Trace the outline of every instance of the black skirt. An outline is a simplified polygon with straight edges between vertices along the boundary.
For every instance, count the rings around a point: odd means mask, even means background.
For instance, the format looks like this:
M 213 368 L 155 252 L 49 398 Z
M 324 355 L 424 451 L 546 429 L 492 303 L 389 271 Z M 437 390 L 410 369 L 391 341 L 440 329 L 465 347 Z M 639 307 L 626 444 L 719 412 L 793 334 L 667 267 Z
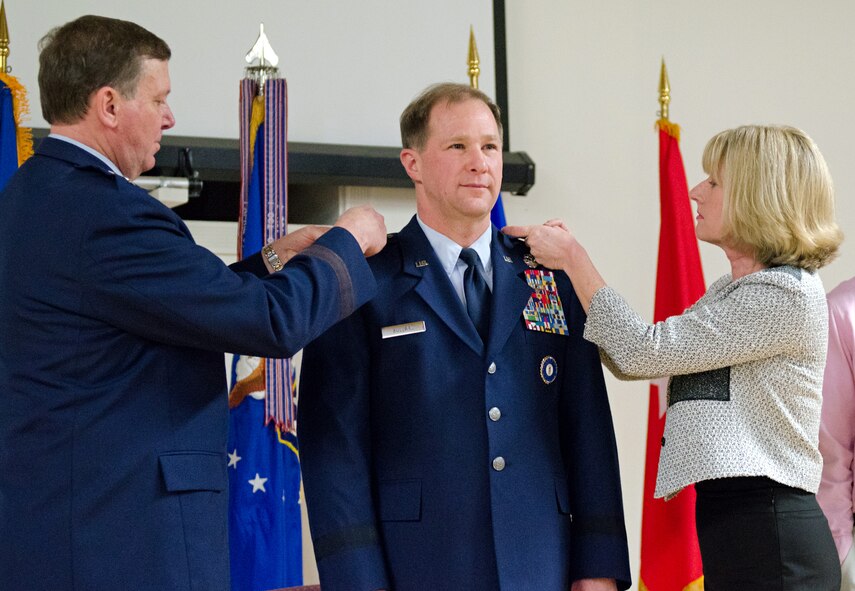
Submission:
M 826 519 L 817 502 L 814 494 L 778 483 L 766 477 L 742 477 L 711 480 L 697 483 L 696 522 L 704 573 L 704 591 L 840 591 L 840 567 L 836 550 Z

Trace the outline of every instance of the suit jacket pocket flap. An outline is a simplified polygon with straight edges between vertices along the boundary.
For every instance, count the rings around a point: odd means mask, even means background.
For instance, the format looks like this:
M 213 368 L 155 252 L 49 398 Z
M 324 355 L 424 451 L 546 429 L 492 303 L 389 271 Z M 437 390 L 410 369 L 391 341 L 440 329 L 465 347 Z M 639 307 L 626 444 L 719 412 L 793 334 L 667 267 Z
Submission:
M 204 452 L 175 452 L 162 455 L 159 458 L 160 465 L 167 491 L 172 492 L 195 491 L 215 491 L 220 492 L 226 490 L 228 479 L 225 459 L 221 454 Z
M 381 521 L 420 521 L 421 505 L 421 491 L 422 483 L 420 479 L 381 481 L 379 485 L 379 512 Z

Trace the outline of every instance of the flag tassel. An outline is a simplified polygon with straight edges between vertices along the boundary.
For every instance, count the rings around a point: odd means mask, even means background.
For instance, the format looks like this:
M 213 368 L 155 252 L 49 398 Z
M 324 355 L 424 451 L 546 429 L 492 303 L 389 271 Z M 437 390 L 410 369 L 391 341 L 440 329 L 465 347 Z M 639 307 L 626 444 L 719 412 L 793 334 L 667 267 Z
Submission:
M 17 153 L 19 166 L 30 157 L 33 155 L 33 149 L 32 130 L 22 125 L 23 120 L 29 115 L 29 104 L 25 87 L 13 76 L 4 73 L 0 73 L 0 81 L 10 89 L 13 99 L 13 113 L 16 129 Z

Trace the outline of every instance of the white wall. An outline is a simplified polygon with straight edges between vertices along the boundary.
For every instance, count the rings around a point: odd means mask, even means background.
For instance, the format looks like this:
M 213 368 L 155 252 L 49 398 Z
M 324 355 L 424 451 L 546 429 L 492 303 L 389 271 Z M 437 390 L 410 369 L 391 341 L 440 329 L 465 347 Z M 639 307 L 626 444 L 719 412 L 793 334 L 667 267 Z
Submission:
M 724 0 L 700 3 L 671 0 L 602 0 L 598 2 L 559 0 L 507 0 L 511 148 L 528 152 L 537 163 L 537 182 L 528 197 L 504 197 L 509 221 L 530 224 L 556 215 L 567 219 L 608 279 L 643 315 L 652 316 L 658 225 L 658 148 L 653 126 L 656 119 L 660 57 L 666 57 L 672 87 L 671 120 L 682 125 L 682 149 L 690 186 L 701 179 L 700 154 L 707 139 L 719 130 L 745 123 L 789 123 L 803 128 L 816 140 L 827 159 L 837 185 L 839 220 L 845 232 L 855 235 L 855 170 L 850 143 L 855 131 L 855 117 L 848 111 L 855 103 L 855 3 L 845 0 L 806 3 L 802 0 Z M 348 3 L 330 0 L 241 3 L 216 1 L 109 3 L 104 0 L 6 0 L 12 42 L 11 64 L 34 95 L 35 50 L 23 51 L 50 27 L 90 11 L 139 21 L 164 37 L 173 47 L 172 71 L 178 135 L 236 137 L 236 81 L 261 19 L 285 64 L 282 71 L 289 77 L 291 140 L 389 145 L 397 143 L 397 115 L 412 96 L 426 84 L 443 78 L 464 81 L 467 25 L 483 13 L 485 24 L 492 21 L 481 3 L 360 1 L 377 21 L 356 20 L 341 11 Z M 634 575 L 637 579 L 647 385 L 620 383 L 608 377 L 618 438 Z M 316 54 L 320 44 L 362 80 L 336 90 Z M 855 241 L 845 242 L 839 259 L 821 273 L 828 289 L 855 272 Z M 708 284 L 727 270 L 726 261 L 714 248 L 701 247 Z M 381 61 L 360 59 L 362 49 L 369 41 L 389 48 Z M 303 23 L 324 24 L 319 37 L 306 36 Z M 481 48 L 492 43 L 490 32 L 475 25 Z M 458 20 L 463 33 L 439 28 L 439 24 Z M 482 48 L 482 71 L 491 70 L 490 52 Z M 225 81 L 211 85 L 209 81 L 227 70 Z M 276 22 L 287 28 L 287 34 L 277 33 Z M 307 103 L 310 94 L 321 98 Z
M 640 313 L 652 319 L 658 233 L 658 138 L 652 127 L 657 117 L 660 58 L 665 57 L 672 87 L 671 120 L 682 125 L 681 146 L 690 187 L 703 178 L 699 157 L 707 140 L 719 130 L 747 123 L 788 123 L 802 128 L 817 141 L 829 164 L 837 189 L 839 223 L 852 239 L 845 241 L 840 258 L 820 273 L 828 290 L 855 272 L 855 169 L 851 141 L 855 131 L 855 43 L 850 24 L 855 21 L 855 3 L 845 0 L 809 4 L 799 0 L 724 0 L 700 3 L 672 0 L 573 2 L 565 0 L 507 1 L 510 123 L 514 150 L 526 150 L 537 164 L 536 183 L 527 198 L 505 197 L 507 219 L 530 224 L 556 215 L 568 221 L 607 279 Z M 617 431 L 634 576 L 637 580 L 647 396 L 647 383 L 621 383 L 607 376 Z M 701 245 L 707 284 L 728 270 L 726 260 L 717 248 Z
M 245 56 L 257 39 L 260 23 L 279 57 L 279 73 L 289 80 L 289 140 L 309 142 L 378 145 L 397 145 L 400 140 L 396 115 L 425 85 L 442 80 L 466 80 L 469 27 L 473 25 L 482 60 L 493 59 L 492 0 L 432 0 L 428 1 L 344 0 L 146 0 L 142 2 L 99 0 L 5 0 L 12 44 L 9 65 L 29 90 L 32 101 L 32 126 L 45 127 L 38 104 L 36 43 L 49 29 L 88 13 L 135 21 L 163 38 L 174 51 L 170 64 L 173 86 L 170 102 L 177 120 L 173 135 L 238 138 L 238 80 L 244 75 Z M 491 92 L 495 82 L 492 68 L 482 68 L 481 87 Z

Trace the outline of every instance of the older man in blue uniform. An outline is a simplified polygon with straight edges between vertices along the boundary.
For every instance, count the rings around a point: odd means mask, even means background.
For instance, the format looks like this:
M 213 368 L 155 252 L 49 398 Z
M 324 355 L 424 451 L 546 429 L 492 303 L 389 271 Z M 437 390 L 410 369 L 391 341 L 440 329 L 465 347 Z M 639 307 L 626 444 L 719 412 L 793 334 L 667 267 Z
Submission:
M 417 216 L 369 262 L 378 281 L 378 296 L 305 349 L 298 426 L 310 523 L 323 591 L 424 590 L 582 591 L 626 589 L 630 582 L 616 447 L 598 350 L 582 339 L 584 316 L 567 276 L 538 267 L 522 244 L 501 235 L 489 221 L 502 181 L 502 138 L 498 109 L 485 95 L 464 85 L 446 84 L 429 88 L 407 108 L 401 118 L 403 145 L 401 160 L 416 189 Z
M 229 268 L 210 252 L 196 245 L 182 219 L 129 181 L 153 166 L 161 135 L 175 123 L 168 103 L 170 50 L 162 40 L 134 23 L 88 15 L 52 31 L 42 42 L 39 78 L 43 111 L 52 133 L 13 177 L 0 197 L 0 585 L 10 590 L 70 589 L 93 591 L 124 589 L 230 591 L 227 525 L 228 489 L 226 445 L 228 412 L 223 350 L 268 357 L 289 356 L 374 294 L 375 283 L 363 255 L 385 245 L 385 228 L 378 213 L 368 209 L 346 212 L 335 227 L 311 244 L 321 231 L 305 230 L 267 246 L 264 260 L 260 254 Z

